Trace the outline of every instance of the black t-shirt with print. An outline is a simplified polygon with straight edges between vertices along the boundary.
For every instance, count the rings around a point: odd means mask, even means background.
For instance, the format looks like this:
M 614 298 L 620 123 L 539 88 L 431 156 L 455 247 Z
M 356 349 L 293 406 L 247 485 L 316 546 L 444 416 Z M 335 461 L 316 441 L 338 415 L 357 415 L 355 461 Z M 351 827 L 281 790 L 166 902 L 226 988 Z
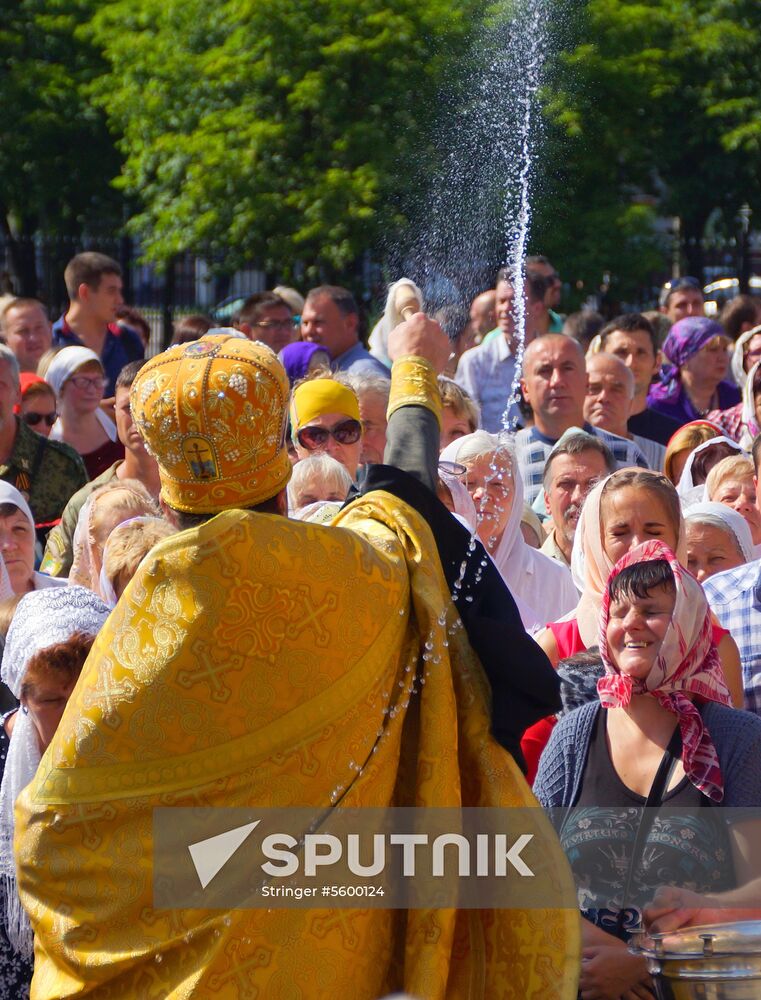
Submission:
M 638 828 L 646 799 L 624 785 L 612 764 L 606 738 L 607 711 L 600 709 L 595 720 L 577 802 L 561 828 L 560 840 L 573 870 L 581 914 L 606 932 L 615 934 Z M 661 885 L 674 885 L 701 893 L 720 891 L 733 887 L 735 883 L 728 829 L 722 812 L 685 777 L 676 787 L 663 796 L 663 808 L 650 827 L 633 877 L 621 935 L 626 939 L 641 922 L 641 908 Z

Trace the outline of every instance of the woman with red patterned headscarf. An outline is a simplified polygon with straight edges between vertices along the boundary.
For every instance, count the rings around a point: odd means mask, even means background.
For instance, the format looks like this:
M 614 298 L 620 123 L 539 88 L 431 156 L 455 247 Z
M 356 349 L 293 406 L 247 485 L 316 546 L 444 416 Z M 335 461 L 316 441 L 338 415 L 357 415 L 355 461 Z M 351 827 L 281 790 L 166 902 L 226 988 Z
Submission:
M 750 881 L 761 869 L 761 848 L 748 848 L 748 837 L 736 836 L 724 812 L 711 807 L 761 806 L 761 773 L 756 763 L 761 752 L 761 718 L 732 708 L 713 636 L 710 612 L 701 587 L 666 544 L 652 539 L 627 553 L 614 565 L 603 594 L 598 641 L 604 672 L 597 685 L 599 698 L 570 713 L 557 726 L 541 759 L 534 792 L 545 807 L 575 807 L 566 814 L 560 836 L 576 877 L 585 948 L 581 984 L 581 997 L 640 995 L 650 986 L 643 958 L 628 955 L 624 943 L 641 922 L 643 906 L 664 883 L 708 895 L 731 890 Z M 668 806 L 668 815 L 653 814 L 661 805 Z

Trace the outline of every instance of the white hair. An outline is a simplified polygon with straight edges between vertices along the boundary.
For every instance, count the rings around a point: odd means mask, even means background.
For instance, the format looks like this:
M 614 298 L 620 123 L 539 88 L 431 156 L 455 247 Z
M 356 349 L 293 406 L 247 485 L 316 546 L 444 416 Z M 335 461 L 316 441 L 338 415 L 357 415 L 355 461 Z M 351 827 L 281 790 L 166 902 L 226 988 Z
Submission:
M 460 463 L 499 453 L 507 456 L 513 466 L 515 462 L 515 453 L 512 441 L 504 436 L 487 432 L 483 430 L 477 430 L 460 439 L 461 444 L 456 449 L 456 455 L 453 460 Z
M 9 365 L 11 377 L 15 384 L 16 388 L 20 388 L 20 372 L 18 360 L 16 356 L 11 349 L 4 344 L 0 343 L 0 361 L 4 361 Z
M 304 459 L 296 463 L 293 469 L 292 476 L 287 488 L 288 504 L 290 509 L 295 510 L 303 506 L 301 499 L 302 490 L 308 478 L 312 476 L 316 476 L 320 485 L 320 492 L 325 492 L 325 496 L 318 499 L 328 499 L 329 492 L 341 492 L 345 496 L 352 484 L 352 480 L 348 472 L 343 465 L 329 455 L 322 453 Z
M 737 550 L 746 562 L 754 560 L 754 549 L 750 529 L 742 515 L 727 505 L 710 501 L 693 506 L 685 515 L 685 524 L 701 524 L 716 528 L 726 533 L 732 540 Z
M 391 380 L 381 375 L 369 374 L 336 373 L 333 377 L 338 381 L 352 389 L 359 400 L 366 395 L 376 395 L 384 399 L 387 407 L 390 394 Z

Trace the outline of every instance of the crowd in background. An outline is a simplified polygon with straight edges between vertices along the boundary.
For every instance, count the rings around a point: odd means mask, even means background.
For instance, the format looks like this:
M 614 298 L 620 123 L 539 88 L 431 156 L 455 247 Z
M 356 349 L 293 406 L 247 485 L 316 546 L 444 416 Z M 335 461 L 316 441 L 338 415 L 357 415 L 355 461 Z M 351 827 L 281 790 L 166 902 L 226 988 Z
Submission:
M 701 284 L 689 277 L 670 282 L 652 312 L 623 314 L 607 322 L 594 313 L 562 314 L 562 279 L 546 257 L 526 260 L 524 303 L 515 302 L 515 275 L 505 268 L 473 302 L 461 328 L 445 309 L 438 318 L 451 343 L 451 357 L 438 379 L 441 413 L 437 498 L 482 544 L 515 601 L 520 619 L 560 674 L 564 709 L 525 730 L 519 760 L 543 805 L 582 807 L 560 837 L 570 859 L 599 871 L 600 855 L 582 808 L 646 801 L 665 751 L 677 764 L 660 797 L 676 805 L 761 805 L 761 494 L 757 490 L 761 438 L 761 299 L 739 295 L 714 318 L 706 316 Z M 82 253 L 65 268 L 69 307 L 54 323 L 38 300 L 14 297 L 0 306 L 0 631 L 8 636 L 3 660 L 0 758 L 6 761 L 0 803 L 2 872 L 12 877 L 13 800 L 34 774 L 98 631 L 152 548 L 177 530 L 160 496 L 159 467 L 132 416 L 131 396 L 145 359 L 148 330 L 137 311 L 123 305 L 120 266 L 100 253 Z M 328 525 L 371 465 L 384 463 L 391 366 L 381 325 L 364 346 L 357 303 L 346 288 L 323 285 L 305 292 L 283 287 L 250 296 L 222 332 L 203 314 L 177 321 L 172 345 L 187 352 L 215 331 L 264 344 L 279 356 L 291 386 L 287 445 L 293 471 L 286 495 L 290 517 Z M 581 988 L 583 997 L 648 997 L 653 986 L 642 963 L 623 944 L 642 918 L 640 909 L 616 910 L 609 902 L 622 887 L 612 864 L 607 865 L 605 894 L 579 896 L 585 930 Z M 690 868 L 679 906 L 735 890 L 738 909 L 751 904 L 741 890 L 761 872 L 749 832 L 737 836 L 717 825 L 691 832 L 706 858 L 735 858 L 709 880 Z M 13 946 L 0 966 L 16 997 L 31 973 L 23 914 L 12 908 L 5 928 Z M 685 855 L 673 844 L 661 871 L 684 872 Z M 202 471 L 206 457 L 198 447 L 185 457 Z M 657 921 L 678 907 L 664 902 L 650 914 Z

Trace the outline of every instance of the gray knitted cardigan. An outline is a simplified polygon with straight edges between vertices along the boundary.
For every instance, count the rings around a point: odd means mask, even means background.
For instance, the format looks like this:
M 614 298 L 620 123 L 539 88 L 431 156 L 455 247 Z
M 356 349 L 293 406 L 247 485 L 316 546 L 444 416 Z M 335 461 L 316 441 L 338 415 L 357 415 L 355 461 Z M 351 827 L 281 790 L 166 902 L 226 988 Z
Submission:
M 724 706 L 714 702 L 705 702 L 698 708 L 716 749 L 724 781 L 724 798 L 721 804 L 726 807 L 761 807 L 761 718 L 749 712 Z M 569 807 L 577 800 L 588 751 L 591 732 L 600 706 L 599 700 L 586 704 L 567 715 L 556 725 L 541 757 L 533 790 L 540 803 L 546 808 Z

